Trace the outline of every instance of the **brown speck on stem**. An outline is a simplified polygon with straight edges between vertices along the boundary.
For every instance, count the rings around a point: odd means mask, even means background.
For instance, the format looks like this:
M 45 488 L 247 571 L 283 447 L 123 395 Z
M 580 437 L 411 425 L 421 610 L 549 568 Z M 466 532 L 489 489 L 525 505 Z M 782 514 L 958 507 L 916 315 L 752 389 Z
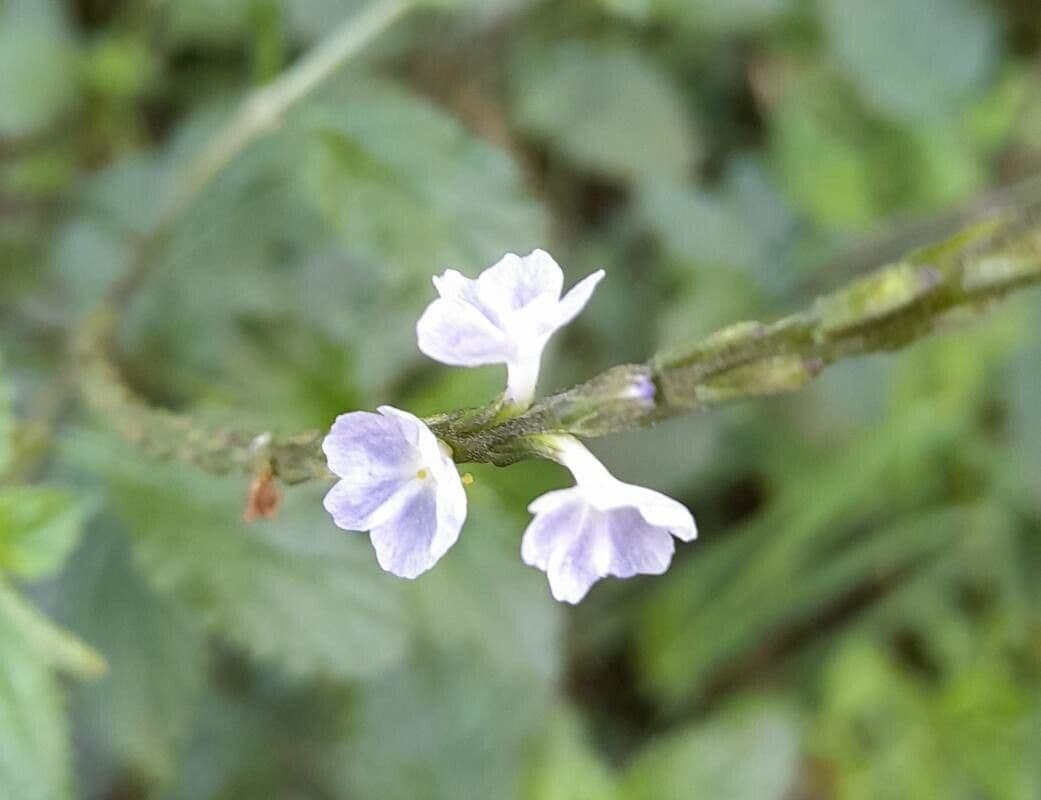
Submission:
M 276 517 L 281 503 L 281 491 L 275 479 L 270 465 L 264 465 L 256 475 L 250 485 L 243 517 L 246 522 L 254 522 L 260 519 L 272 519 Z

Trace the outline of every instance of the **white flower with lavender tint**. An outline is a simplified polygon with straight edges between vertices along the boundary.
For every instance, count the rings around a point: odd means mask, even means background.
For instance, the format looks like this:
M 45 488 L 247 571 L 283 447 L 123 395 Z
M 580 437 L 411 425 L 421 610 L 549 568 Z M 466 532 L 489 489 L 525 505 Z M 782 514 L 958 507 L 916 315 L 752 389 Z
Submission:
M 576 438 L 558 435 L 549 442 L 555 458 L 572 472 L 577 485 L 572 488 L 548 492 L 531 503 L 528 508 L 535 516 L 523 536 L 521 553 L 525 563 L 546 571 L 554 599 L 571 603 L 578 603 L 597 580 L 607 576 L 624 578 L 639 574 L 661 574 L 668 568 L 674 551 L 673 536 L 687 542 L 696 538 L 696 525 L 690 512 L 680 503 L 658 492 L 617 480 Z
M 381 406 L 376 413 L 358 411 L 339 415 L 322 444 L 329 467 L 340 479 L 324 498 L 324 505 L 337 526 L 347 530 L 368 531 L 381 568 L 403 578 L 413 578 L 432 567 L 456 541 L 468 510 L 465 492 L 449 450 L 418 417 L 390 406 Z
M 513 406 L 528 407 L 534 395 L 542 352 L 551 335 L 574 318 L 587 303 L 596 285 L 604 275 L 603 269 L 587 276 L 562 297 L 563 275 L 560 267 L 547 252 L 536 250 L 524 257 L 509 253 L 474 279 L 467 278 L 453 269 L 433 279 L 440 297 L 429 305 L 417 323 L 418 344 L 421 351 L 435 360 L 451 365 L 471 367 L 502 363 L 507 365 L 507 401 Z

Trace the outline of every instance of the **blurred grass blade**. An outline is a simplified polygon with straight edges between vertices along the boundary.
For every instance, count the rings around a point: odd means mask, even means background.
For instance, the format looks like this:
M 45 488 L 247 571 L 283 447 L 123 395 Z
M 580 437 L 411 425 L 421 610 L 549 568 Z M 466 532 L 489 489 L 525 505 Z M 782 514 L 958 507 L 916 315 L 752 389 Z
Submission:
M 67 631 L 57 626 L 31 605 L 12 587 L 6 581 L 0 580 L 0 614 L 11 632 L 17 631 L 45 662 L 76 677 L 87 679 L 95 679 L 105 674 L 107 665 L 102 655 Z

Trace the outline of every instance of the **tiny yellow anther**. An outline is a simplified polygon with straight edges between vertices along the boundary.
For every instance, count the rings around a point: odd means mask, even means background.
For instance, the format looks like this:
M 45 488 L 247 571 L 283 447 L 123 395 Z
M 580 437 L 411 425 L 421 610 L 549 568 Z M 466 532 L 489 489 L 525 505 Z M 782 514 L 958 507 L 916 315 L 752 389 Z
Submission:
M 426 478 L 428 476 L 428 472 L 426 468 L 421 468 L 416 472 L 416 477 L 421 480 Z
M 471 485 L 474 481 L 474 477 L 471 473 L 467 472 L 462 475 L 461 480 L 463 485 L 467 486 Z

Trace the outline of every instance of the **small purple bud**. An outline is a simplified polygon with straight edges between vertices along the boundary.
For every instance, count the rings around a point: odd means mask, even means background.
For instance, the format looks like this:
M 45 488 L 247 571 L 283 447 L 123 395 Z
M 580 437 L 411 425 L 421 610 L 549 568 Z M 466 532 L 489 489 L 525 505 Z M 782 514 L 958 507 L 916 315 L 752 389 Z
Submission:
M 657 412 L 657 386 L 650 368 L 645 365 L 622 365 L 611 369 L 591 380 L 553 398 L 557 417 L 569 433 L 580 436 L 593 436 L 630 429 L 653 417 Z
M 653 407 L 656 394 L 656 387 L 650 375 L 641 373 L 635 376 L 630 384 L 622 393 L 622 397 L 635 399 L 641 402 L 648 407 Z

